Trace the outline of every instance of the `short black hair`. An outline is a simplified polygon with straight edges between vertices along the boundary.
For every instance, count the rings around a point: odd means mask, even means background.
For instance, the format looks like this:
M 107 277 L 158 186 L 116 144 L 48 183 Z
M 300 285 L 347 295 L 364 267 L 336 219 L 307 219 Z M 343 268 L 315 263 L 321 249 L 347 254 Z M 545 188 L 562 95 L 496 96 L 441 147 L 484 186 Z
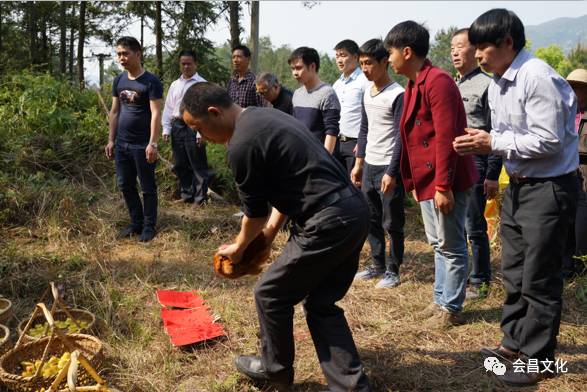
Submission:
M 116 46 L 122 46 L 127 48 L 133 51 L 134 52 L 141 52 L 142 54 L 142 48 L 138 40 L 135 38 L 131 36 L 124 36 L 119 38 L 116 42 Z
M 359 52 L 359 56 L 366 56 L 375 58 L 377 61 L 381 61 L 383 59 L 388 57 L 388 52 L 385 48 L 381 39 L 372 39 L 367 41 L 360 47 Z
M 291 64 L 292 61 L 296 59 L 301 59 L 304 64 L 308 67 L 313 63 L 315 64 L 316 68 L 316 72 L 318 72 L 320 65 L 320 57 L 317 51 L 313 48 L 306 47 L 300 47 L 294 50 L 291 54 L 288 59 L 288 64 Z
M 334 48 L 334 50 L 338 50 L 343 49 L 347 51 L 352 55 L 358 55 L 359 53 L 359 49 L 358 45 L 355 41 L 348 39 L 347 39 L 340 41 Z
M 385 48 L 388 49 L 392 48 L 401 49 L 409 46 L 417 56 L 424 58 L 428 55 L 430 38 L 428 30 L 422 25 L 414 21 L 409 20 L 400 23 L 394 26 L 388 33 L 384 41 Z
M 185 93 L 181 105 L 182 109 L 188 112 L 193 116 L 206 116 L 208 113 L 207 109 L 211 106 L 215 106 L 223 108 L 229 108 L 233 103 L 227 91 L 219 86 L 211 82 L 194 83 Z
M 188 56 L 193 58 L 194 62 L 197 62 L 197 56 L 194 50 L 181 50 L 179 53 L 178 58 L 180 58 L 184 56 Z
M 523 49 L 526 43 L 524 28 L 523 23 L 515 13 L 509 10 L 503 9 L 493 9 L 486 12 L 479 16 L 471 25 L 469 31 L 469 40 L 473 45 L 488 44 L 492 44 L 498 46 L 509 36 L 513 39 L 513 48 L 518 52 Z
M 235 52 L 233 51 L 240 50 L 243 52 L 244 57 L 249 58 L 251 57 L 251 52 L 249 48 L 247 46 L 239 44 L 239 45 L 234 46 L 232 49 L 231 54 Z
M 469 28 L 463 28 L 456 30 L 452 35 L 452 37 L 463 34 L 467 34 L 467 36 L 469 32 Z

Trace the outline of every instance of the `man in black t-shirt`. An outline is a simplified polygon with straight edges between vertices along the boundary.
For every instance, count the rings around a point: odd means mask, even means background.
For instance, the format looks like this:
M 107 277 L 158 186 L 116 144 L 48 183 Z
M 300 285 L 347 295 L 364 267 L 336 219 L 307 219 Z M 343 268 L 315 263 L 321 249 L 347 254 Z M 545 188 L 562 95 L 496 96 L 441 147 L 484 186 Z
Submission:
M 229 257 L 237 264 L 242 258 L 244 249 L 261 231 L 271 243 L 288 216 L 292 223 L 292 233 L 281 254 L 268 268 L 258 281 L 254 293 L 260 328 L 262 356 L 239 356 L 236 360 L 236 369 L 256 381 L 267 382 L 279 387 L 287 387 L 293 383 L 294 375 L 293 365 L 294 357 L 293 318 L 294 306 L 303 301 L 307 322 L 320 362 L 331 391 L 370 391 L 369 383 L 362 366 L 343 311 L 335 303 L 345 296 L 357 271 L 360 252 L 367 235 L 369 211 L 365 199 L 351 184 L 345 171 L 300 121 L 273 108 L 243 108 L 233 103 L 226 91 L 210 82 L 191 85 L 183 99 L 183 120 L 193 129 L 198 129 L 205 139 L 227 145 L 228 162 L 236 181 L 244 215 L 236 243 L 219 247 L 219 254 Z
M 279 82 L 276 76 L 268 72 L 264 72 L 256 77 L 256 85 L 257 93 L 261 95 L 276 109 L 291 115 L 293 114 L 293 105 L 292 101 L 293 93 L 282 85 Z
M 155 176 L 155 170 L 157 155 L 157 144 L 161 122 L 162 84 L 156 76 L 144 70 L 141 64 L 142 50 L 138 41 L 132 37 L 122 37 L 117 42 L 116 50 L 118 61 L 126 71 L 116 77 L 113 82 L 112 91 L 112 105 L 109 118 L 109 137 L 105 152 L 109 159 L 115 159 L 118 186 L 122 192 L 129 212 L 131 223 L 119 233 L 119 238 L 129 237 L 134 234 L 140 234 L 139 241 L 146 242 L 151 240 L 156 236 L 157 204 L 157 190 Z M 143 194 L 143 204 L 138 194 L 136 180 L 138 176 Z

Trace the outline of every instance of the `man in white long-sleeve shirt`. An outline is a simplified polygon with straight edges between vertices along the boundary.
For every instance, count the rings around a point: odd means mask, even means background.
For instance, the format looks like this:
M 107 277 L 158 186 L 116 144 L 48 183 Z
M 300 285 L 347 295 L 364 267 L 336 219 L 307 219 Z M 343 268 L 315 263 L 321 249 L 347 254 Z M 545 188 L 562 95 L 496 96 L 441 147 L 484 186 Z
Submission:
M 197 73 L 197 58 L 195 52 L 188 50 L 182 50 L 179 55 L 181 76 L 170 85 L 167 95 L 163 115 L 163 138 L 165 142 L 171 137 L 174 165 L 172 170 L 178 178 L 181 198 L 184 202 L 200 205 L 207 201 L 207 195 L 209 175 L 205 145 L 199 134 L 191 130 L 184 122 L 180 114 L 180 105 L 185 92 L 193 84 L 207 81 Z
M 518 387 L 532 385 L 555 374 L 547 363 L 555 363 L 555 351 L 561 320 L 563 281 L 561 265 L 569 228 L 575 214 L 578 195 L 578 180 L 576 174 L 579 162 L 577 151 L 578 139 L 574 121 L 577 107 L 576 97 L 567 81 L 547 64 L 531 55 L 524 47 L 526 42 L 523 23 L 513 12 L 503 9 L 493 9 L 478 17 L 469 30 L 469 41 L 476 46 L 476 56 L 481 67 L 494 74 L 488 92 L 492 129 L 491 134 L 477 129 L 467 129 L 467 135 L 456 137 L 453 146 L 459 154 L 482 154 L 493 153 L 503 156 L 506 170 L 510 176 L 510 183 L 504 193 L 501 214 L 502 274 L 506 297 L 504 303 L 501 322 L 503 337 L 499 347 L 481 349 L 483 356 L 499 357 L 520 366 L 508 366 L 505 374 L 496 377 L 503 383 Z M 515 370 L 536 362 L 536 372 Z

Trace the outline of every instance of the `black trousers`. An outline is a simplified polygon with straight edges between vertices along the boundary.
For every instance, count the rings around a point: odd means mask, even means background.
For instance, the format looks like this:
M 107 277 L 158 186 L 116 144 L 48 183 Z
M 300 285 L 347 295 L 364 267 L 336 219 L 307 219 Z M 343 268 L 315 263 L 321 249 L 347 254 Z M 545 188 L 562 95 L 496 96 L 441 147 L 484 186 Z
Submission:
M 202 203 L 206 201 L 209 181 L 209 172 L 205 145 L 198 145 L 196 141 L 196 133 L 192 130 L 180 119 L 175 119 L 172 125 L 171 139 L 174 162 L 172 170 L 179 180 L 181 198 L 187 202 L 194 202 L 198 204 Z
M 123 195 L 129 214 L 131 220 L 131 224 L 134 228 L 139 230 L 145 227 L 155 228 L 157 221 L 158 200 L 155 170 L 156 166 L 156 162 L 151 163 L 147 162 L 145 153 L 146 145 L 133 144 L 117 141 L 115 148 L 115 160 L 117 180 L 117 184 Z M 139 179 L 143 196 L 143 201 L 142 203 L 137 187 L 137 178 Z
M 575 214 L 578 194 L 578 182 L 576 177 L 569 175 L 555 179 L 536 181 L 520 184 L 510 183 L 504 195 L 501 218 L 502 267 L 506 297 L 503 309 L 501 328 L 504 334 L 502 345 L 510 349 L 518 350 L 530 358 L 554 360 L 554 354 L 561 316 L 563 283 L 562 270 L 562 260 L 571 222 Z
M 338 160 L 346 169 L 349 177 L 354 166 L 355 158 L 354 149 L 357 143 L 357 139 L 353 139 L 345 141 L 340 141 L 340 139 L 336 143 L 340 145 L 336 151 L 335 156 Z
M 397 176 L 397 183 L 393 192 L 388 195 L 381 193 L 381 181 L 388 166 L 371 165 L 365 162 L 362 181 L 362 190 L 368 201 L 370 212 L 370 225 L 368 239 L 370 245 L 373 267 L 379 271 L 385 271 L 399 273 L 399 268 L 403 261 L 404 251 L 404 230 L 405 220 L 404 203 L 405 193 L 401 179 Z M 386 232 L 390 238 L 390 248 L 387 257 L 385 252 L 386 244 Z
M 254 293 L 259 320 L 263 362 L 270 375 L 293 374 L 294 349 L 293 326 L 294 306 L 303 301 L 306 319 L 321 366 L 331 391 L 370 391 L 369 383 L 364 371 L 343 310 L 335 304 L 343 298 L 350 287 L 358 267 L 359 255 L 368 231 L 368 206 L 359 191 L 352 196 L 322 209 L 307 220 L 302 227 L 294 224 L 291 235 L 281 254 L 270 266 L 257 283 Z
M 487 200 L 484 191 L 484 183 L 488 165 L 487 160 L 487 156 L 481 156 L 475 155 L 474 160 L 476 168 L 479 174 L 479 180 L 472 187 L 465 222 L 465 227 L 468 240 L 471 246 L 472 254 L 471 265 L 469 277 L 469 283 L 473 285 L 489 284 L 491 280 L 490 245 L 487 230 L 487 223 L 484 214 Z

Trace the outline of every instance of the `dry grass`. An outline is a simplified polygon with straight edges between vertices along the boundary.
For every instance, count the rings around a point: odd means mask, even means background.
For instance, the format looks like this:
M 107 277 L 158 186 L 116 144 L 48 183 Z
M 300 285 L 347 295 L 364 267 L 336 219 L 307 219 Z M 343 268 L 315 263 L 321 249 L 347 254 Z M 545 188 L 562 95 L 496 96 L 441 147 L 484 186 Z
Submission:
M 195 211 L 186 206 L 163 204 L 160 214 L 160 233 L 152 243 L 140 244 L 132 240 L 117 241 L 113 235 L 125 220 L 124 208 L 118 195 L 107 195 L 89 211 L 74 213 L 66 200 L 58 215 L 43 221 L 35 228 L 12 228 L 0 241 L 0 292 L 14 300 L 17 316 L 25 317 L 50 279 L 66 283 L 67 302 L 93 311 L 99 318 L 99 335 L 107 344 L 106 377 L 123 391 L 142 392 L 259 391 L 234 371 L 233 360 L 237 353 L 255 353 L 257 349 L 257 322 L 252 297 L 253 277 L 230 282 L 214 276 L 210 266 L 211 257 L 218 245 L 231 239 L 237 231 L 237 221 L 230 217 L 237 208 L 216 203 Z M 479 348 L 486 345 L 494 346 L 500 339 L 499 320 L 503 294 L 498 273 L 489 298 L 466 306 L 467 324 L 447 331 L 425 329 L 414 314 L 431 302 L 433 271 L 432 251 L 426 243 L 418 214 L 410 209 L 405 264 L 402 271 L 402 284 L 395 289 L 375 290 L 371 282 L 355 283 L 341 304 L 345 310 L 366 368 L 376 391 L 482 391 L 501 390 L 483 368 Z M 174 349 L 163 331 L 154 292 L 158 289 L 198 290 L 225 325 L 228 334 L 227 339 L 187 350 Z M 574 282 L 565 288 L 565 307 L 560 335 L 559 357 L 568 361 L 569 374 L 544 382 L 533 391 L 584 391 L 587 384 L 587 347 L 586 304 L 575 297 L 586 282 Z M 325 382 L 319 367 L 301 309 L 297 307 L 295 316 L 296 362 L 296 391 L 320 391 L 325 389 Z M 362 263 L 367 263 L 367 245 L 362 256 Z M 283 243 L 286 237 L 282 235 L 278 242 Z

